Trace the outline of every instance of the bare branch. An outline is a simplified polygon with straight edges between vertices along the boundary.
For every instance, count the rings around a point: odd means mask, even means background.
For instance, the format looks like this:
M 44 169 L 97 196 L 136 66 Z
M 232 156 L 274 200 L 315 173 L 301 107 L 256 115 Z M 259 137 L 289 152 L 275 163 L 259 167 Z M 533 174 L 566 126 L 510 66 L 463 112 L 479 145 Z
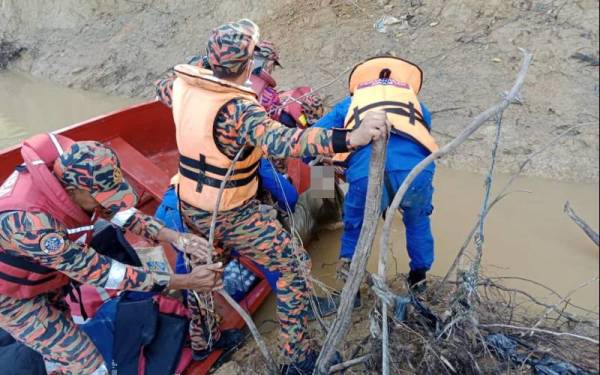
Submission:
M 598 233 L 591 228 L 581 217 L 579 217 L 571 207 L 569 202 L 567 201 L 564 207 L 564 212 L 581 228 L 590 239 L 594 242 L 596 246 L 600 246 L 600 241 Z
M 599 280 L 599 276 L 597 275 L 592 279 L 583 283 L 568 293 L 558 302 L 553 306 L 547 308 L 543 315 L 533 326 L 531 334 L 533 334 L 533 329 L 537 328 L 548 316 L 556 307 L 564 302 L 569 300 L 571 296 L 581 289 L 586 287 L 591 284 Z
M 315 367 L 315 375 L 325 375 L 329 373 L 329 364 L 333 357 L 338 346 L 346 336 L 351 322 L 351 316 L 356 296 L 365 275 L 367 262 L 370 256 L 380 214 L 380 206 L 387 145 L 385 140 L 381 139 L 372 144 L 372 150 L 369 173 L 369 182 L 367 191 L 365 217 L 354 256 L 350 268 L 348 279 L 343 289 L 337 315 L 325 340 Z
M 373 357 L 372 354 L 368 354 L 345 362 L 344 362 L 331 367 L 329 374 L 332 374 L 343 371 L 351 367 L 352 367 L 368 362 Z
M 267 367 L 269 374 L 274 375 L 278 374 L 278 367 L 275 362 L 268 349 L 266 343 L 259 332 L 251 316 L 224 290 L 220 290 L 219 293 L 236 311 L 244 320 L 252 334 L 260 351 L 265 359 Z
M 573 126 L 558 135 L 545 144 L 536 151 L 528 156 L 519 166 L 518 170 L 510 178 L 506 183 L 500 192 L 490 204 L 485 212 L 486 217 L 496 204 L 510 194 L 508 190 L 529 164 L 539 155 L 546 151 L 561 139 L 570 134 L 575 130 L 582 127 L 589 126 L 597 124 L 597 122 L 587 122 Z M 445 284 L 452 273 L 454 272 L 470 243 L 477 230 L 479 222 L 479 217 L 471 231 L 457 254 L 453 263 L 444 277 L 442 284 Z M 522 193 L 526 191 L 518 191 Z
M 570 337 L 575 338 L 593 343 L 597 345 L 600 344 L 598 340 L 585 336 L 575 334 L 566 332 L 559 332 L 542 329 L 527 327 L 509 325 L 501 324 L 480 324 L 479 327 L 488 328 L 504 328 L 525 331 L 533 331 L 552 335 L 560 337 Z

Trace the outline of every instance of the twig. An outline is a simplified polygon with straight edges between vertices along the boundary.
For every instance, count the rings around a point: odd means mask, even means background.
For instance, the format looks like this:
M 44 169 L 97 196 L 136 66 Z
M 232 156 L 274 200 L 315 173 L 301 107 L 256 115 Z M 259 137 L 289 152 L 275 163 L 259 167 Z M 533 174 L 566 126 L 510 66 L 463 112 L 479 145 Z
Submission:
M 499 147 L 502 123 L 503 112 L 499 112 L 497 120 L 497 127 L 495 140 L 491 156 L 491 164 L 485 180 L 485 191 L 479 218 L 479 222 L 478 229 L 475 235 L 476 251 L 476 255 L 471 267 L 470 276 L 472 278 L 474 286 L 478 283 L 479 273 L 483 252 L 483 247 L 485 235 L 484 234 L 484 227 L 491 191 L 496 164 L 498 147 Z
M 430 113 L 432 116 L 435 115 L 446 112 L 450 112 L 459 110 L 465 108 L 463 107 L 448 107 L 450 108 L 445 108 L 437 110 L 431 111 Z
M 325 375 L 329 373 L 329 365 L 338 346 L 345 337 L 350 327 L 351 319 L 355 298 L 365 275 L 367 262 L 371 252 L 380 212 L 380 206 L 386 151 L 386 140 L 380 139 L 372 144 L 372 153 L 369 168 L 369 179 L 366 200 L 365 220 L 362 227 L 354 256 L 349 271 L 350 276 L 343 289 L 337 315 L 325 340 L 315 367 L 315 375 Z
M 598 340 L 585 336 L 575 334 L 566 332 L 559 332 L 542 329 L 536 328 L 518 326 L 501 324 L 479 324 L 479 327 L 488 328 L 504 328 L 517 330 L 528 331 L 533 331 L 553 335 L 559 337 L 570 337 L 578 339 L 587 341 L 593 343 L 597 345 L 600 344 Z
M 267 347 L 265 342 L 249 314 L 245 310 L 224 290 L 220 290 L 219 293 L 236 311 L 244 320 L 252 334 L 260 351 L 265 359 L 268 371 L 269 374 L 274 375 L 278 373 L 278 368 Z
M 600 246 L 600 241 L 598 233 L 591 228 L 581 217 L 579 217 L 571 207 L 569 202 L 567 201 L 564 207 L 564 211 L 585 233 L 595 244 L 596 246 Z
M 599 276 L 597 274 L 594 278 L 580 285 L 576 288 L 571 291 L 563 297 L 560 301 L 553 306 L 549 307 L 544 313 L 542 317 L 533 325 L 531 335 L 533 335 L 533 329 L 537 328 L 557 306 L 564 302 L 569 300 L 572 295 L 581 289 L 586 287 L 592 283 L 599 280 Z
M 212 257 L 214 249 L 214 242 L 216 227 L 217 219 L 222 198 L 225 189 L 228 181 L 234 170 L 235 163 L 239 160 L 245 149 L 245 145 L 243 145 L 237 153 L 232 161 L 230 166 L 221 182 L 211 220 L 211 224 L 209 232 L 208 244 L 209 246 L 207 258 L 207 264 L 212 264 Z
M 268 349 L 266 343 L 263 338 L 250 315 L 224 290 L 220 290 L 219 293 L 242 318 L 246 323 L 254 338 L 261 353 L 264 357 L 269 374 L 275 375 L 278 371 L 278 367 Z M 245 146 L 242 146 L 233 159 L 230 166 L 221 183 L 211 221 L 208 242 L 209 248 L 207 256 L 207 264 L 211 264 L 214 247 L 214 240 L 217 220 L 220 204 L 224 190 L 230 177 L 235 169 L 234 166 L 243 153 Z
M 342 363 L 332 366 L 330 370 L 329 369 L 329 374 L 332 374 L 343 371 L 351 367 L 353 367 L 364 363 L 369 361 L 373 357 L 371 353 L 366 355 L 362 356 Z
M 557 292 L 548 286 L 533 280 L 527 278 L 514 276 L 504 276 L 500 277 L 492 277 L 488 279 L 493 280 L 518 280 L 527 282 L 531 283 L 548 291 L 553 295 L 559 298 L 559 299 L 563 299 L 562 295 Z M 569 302 L 569 306 L 573 307 L 589 314 L 597 315 L 600 313 L 577 305 Z

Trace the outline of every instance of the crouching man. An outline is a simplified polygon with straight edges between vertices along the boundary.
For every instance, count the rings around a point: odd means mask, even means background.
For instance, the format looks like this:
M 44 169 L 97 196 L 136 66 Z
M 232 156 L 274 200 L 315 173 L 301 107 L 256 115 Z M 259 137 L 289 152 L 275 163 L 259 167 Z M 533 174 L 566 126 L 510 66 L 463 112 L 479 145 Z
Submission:
M 175 243 L 185 251 L 201 257 L 207 253 L 206 241 L 189 234 L 180 234 L 166 228 L 154 219 L 134 209 L 138 199 L 134 191 L 122 176 L 119 161 L 113 151 L 97 142 L 74 142 L 64 137 L 51 134 L 42 134 L 24 141 L 21 152 L 25 162 L 0 186 L 0 327 L 10 333 L 14 338 L 40 353 L 48 361 L 58 364 L 58 374 L 109 374 L 101 355 L 92 342 L 72 321 L 63 298 L 72 280 L 112 290 L 161 291 L 165 289 L 190 289 L 210 291 L 221 287 L 221 265 L 198 267 L 189 275 L 175 275 L 153 272 L 123 264 L 100 254 L 86 244 L 91 240 L 94 218 L 100 217 L 110 220 L 113 224 L 154 241 L 165 241 Z

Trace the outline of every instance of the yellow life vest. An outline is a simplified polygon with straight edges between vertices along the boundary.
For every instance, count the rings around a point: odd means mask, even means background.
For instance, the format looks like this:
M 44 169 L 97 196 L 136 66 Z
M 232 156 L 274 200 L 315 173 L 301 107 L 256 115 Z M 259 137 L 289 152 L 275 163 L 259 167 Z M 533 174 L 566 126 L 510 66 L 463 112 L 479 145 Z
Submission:
M 217 145 L 214 135 L 214 124 L 219 111 L 232 99 L 243 98 L 257 103 L 256 94 L 250 89 L 216 78 L 211 71 L 190 65 L 179 65 L 174 68 L 177 76 L 173 84 L 172 105 L 173 115 L 176 128 L 176 139 L 180 156 L 179 176 L 173 180 L 178 181 L 180 200 L 205 211 L 214 211 L 220 186 L 233 160 L 221 152 Z M 263 152 L 257 147 L 248 150 L 234 166 L 233 172 L 227 182 L 220 203 L 219 210 L 228 210 L 238 207 L 256 195 L 258 184 L 258 165 Z
M 349 81 L 349 89 L 352 99 L 350 107 L 345 119 L 344 128 L 350 130 L 360 126 L 360 122 L 368 111 L 375 110 L 384 110 L 392 124 L 392 132 L 410 139 L 421 145 L 430 152 L 434 152 L 439 149 L 437 144 L 424 120 L 420 103 L 417 97 L 422 85 L 422 72 L 419 67 L 405 60 L 394 57 L 376 57 L 357 65 L 351 73 Z M 344 163 L 351 153 L 343 153 L 334 155 L 334 161 Z

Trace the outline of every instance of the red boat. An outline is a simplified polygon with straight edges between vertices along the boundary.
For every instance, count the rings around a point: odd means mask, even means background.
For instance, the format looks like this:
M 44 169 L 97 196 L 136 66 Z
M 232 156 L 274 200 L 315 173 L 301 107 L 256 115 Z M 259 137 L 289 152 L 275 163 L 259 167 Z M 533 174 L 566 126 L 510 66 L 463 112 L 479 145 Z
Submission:
M 77 141 L 86 140 L 96 140 L 110 146 L 119 155 L 124 173 L 141 197 L 138 208 L 144 212 L 152 215 L 160 204 L 163 194 L 167 189 L 171 178 L 178 170 L 178 154 L 175 138 L 175 127 L 170 109 L 158 102 L 154 101 L 131 107 L 73 125 L 56 132 Z M 258 276 L 260 281 L 239 304 L 252 314 L 259 308 L 271 291 L 268 283 L 251 261 L 242 258 L 241 262 Z M 0 181 L 4 181 L 22 161 L 19 145 L 0 151 Z M 217 309 L 223 318 L 222 328 L 244 328 L 245 322 L 220 296 L 215 294 Z M 308 167 L 299 161 L 291 161 L 289 174 L 300 193 L 307 190 L 310 178 Z M 214 352 L 205 361 L 192 363 L 186 371 L 188 375 L 205 375 L 220 357 L 221 352 Z M 174 268 L 175 253 L 167 244 L 165 251 Z M 130 238 L 131 242 L 135 244 L 136 239 Z

